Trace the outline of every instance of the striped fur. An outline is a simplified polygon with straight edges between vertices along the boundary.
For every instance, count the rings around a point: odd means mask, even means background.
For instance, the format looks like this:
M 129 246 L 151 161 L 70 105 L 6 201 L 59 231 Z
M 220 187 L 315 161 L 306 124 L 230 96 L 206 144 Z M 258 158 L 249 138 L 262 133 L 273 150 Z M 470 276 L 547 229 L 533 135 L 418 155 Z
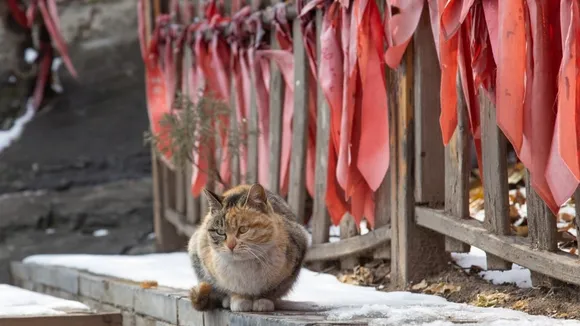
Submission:
M 220 303 L 225 308 L 229 307 L 233 311 L 274 311 L 274 302 L 290 291 L 298 276 L 307 248 L 307 233 L 303 226 L 296 222 L 295 216 L 283 198 L 265 189 L 260 184 L 236 186 L 220 196 L 205 189 L 204 193 L 211 210 L 205 217 L 200 227 L 191 238 L 188 247 L 193 268 L 203 289 L 199 287 L 192 289 L 192 303 L 197 310 L 211 309 Z M 211 285 L 211 291 L 206 290 Z

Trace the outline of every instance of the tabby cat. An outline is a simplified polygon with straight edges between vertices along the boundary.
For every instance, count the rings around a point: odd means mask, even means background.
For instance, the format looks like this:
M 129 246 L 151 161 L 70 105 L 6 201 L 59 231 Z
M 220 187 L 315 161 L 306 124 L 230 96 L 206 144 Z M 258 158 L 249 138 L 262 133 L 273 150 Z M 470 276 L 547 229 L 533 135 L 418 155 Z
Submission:
M 307 248 L 308 241 L 306 229 L 299 224 L 287 203 L 279 196 L 265 189 L 259 184 L 237 186 L 227 191 L 221 196 L 204 188 L 204 194 L 209 204 L 209 211 L 201 225 L 189 241 L 188 250 L 199 284 L 191 290 L 190 295 L 193 307 L 198 310 L 208 310 L 220 303 L 222 307 L 229 308 L 233 311 L 250 311 L 265 312 L 274 310 L 276 300 L 288 293 L 298 277 Z

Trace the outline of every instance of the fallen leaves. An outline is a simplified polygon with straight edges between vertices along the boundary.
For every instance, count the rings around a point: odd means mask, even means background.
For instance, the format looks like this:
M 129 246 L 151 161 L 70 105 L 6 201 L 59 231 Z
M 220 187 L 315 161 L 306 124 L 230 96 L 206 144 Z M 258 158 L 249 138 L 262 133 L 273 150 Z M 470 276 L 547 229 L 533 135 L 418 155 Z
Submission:
M 429 285 L 426 280 L 422 280 L 421 282 L 412 286 L 411 290 L 418 292 L 421 292 L 425 294 L 429 294 L 446 295 L 457 292 L 461 290 L 461 286 L 452 284 L 451 283 L 441 282 L 433 283 Z
M 380 261 L 375 261 L 369 263 L 364 266 L 356 266 L 353 270 L 340 273 L 337 277 L 340 282 L 353 285 L 366 286 L 380 286 L 387 282 L 390 274 L 390 266 L 388 262 L 387 263 Z
M 146 280 L 148 281 L 144 281 L 140 282 L 140 286 L 141 288 L 146 289 L 157 288 L 158 286 L 158 282 L 153 280 Z
M 493 307 L 504 304 L 510 299 L 510 295 L 505 293 L 497 292 L 491 293 L 482 293 L 477 295 L 475 300 L 469 303 L 478 307 Z
M 509 210 L 510 228 L 514 236 L 527 237 L 529 231 L 528 227 L 525 182 L 525 168 L 521 162 L 508 166 L 508 181 L 510 189 L 508 194 L 509 198 Z M 558 245 L 561 250 L 568 252 L 572 254 L 577 254 L 578 244 L 576 238 L 576 224 L 575 220 L 576 210 L 574 201 L 571 199 L 562 206 L 558 215 L 557 225 L 558 229 Z M 470 214 L 473 218 L 483 222 L 485 218 L 484 203 L 485 199 L 484 190 L 479 177 L 479 171 L 474 169 L 471 175 L 469 195 L 470 194 L 469 204 Z

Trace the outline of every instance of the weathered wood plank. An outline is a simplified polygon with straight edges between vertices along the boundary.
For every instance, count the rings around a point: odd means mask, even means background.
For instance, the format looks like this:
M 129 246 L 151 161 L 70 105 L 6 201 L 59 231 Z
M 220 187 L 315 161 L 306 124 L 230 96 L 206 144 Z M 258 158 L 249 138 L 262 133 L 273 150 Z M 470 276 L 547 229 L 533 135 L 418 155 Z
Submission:
M 414 138 L 414 128 L 415 118 L 413 85 L 414 67 L 413 63 L 415 42 L 410 42 L 400 66 L 395 73 L 398 81 L 395 95 L 398 101 L 397 114 L 397 136 L 395 140 L 396 146 L 392 149 L 397 151 L 397 159 L 390 168 L 397 168 L 397 189 L 396 214 L 392 214 L 392 238 L 391 281 L 394 287 L 402 289 L 412 282 L 419 282 L 425 277 L 440 270 L 446 266 L 447 258 L 441 241 L 436 241 L 438 234 L 417 226 L 414 220 L 415 199 L 414 194 L 414 167 L 409 165 L 415 161 Z M 428 256 L 423 254 L 429 252 Z
M 151 148 L 152 166 L 153 190 L 154 231 L 156 238 L 156 247 L 158 251 L 164 252 L 177 250 L 180 246 L 177 240 L 178 237 L 175 228 L 166 220 L 164 215 L 166 199 L 166 196 L 163 185 L 166 172 L 162 172 L 165 168 L 165 164 L 158 158 L 154 148 Z
M 578 257 L 580 257 L 580 187 L 576 189 L 576 190 L 573 197 L 576 211 L 575 220 L 577 236 L 576 238 L 577 240 L 577 248 Z
M 375 223 L 374 228 L 379 228 L 383 226 L 390 226 L 391 222 L 391 195 L 390 195 L 392 167 L 395 161 L 393 148 L 394 132 L 396 132 L 393 122 L 394 120 L 393 113 L 396 107 L 396 98 L 388 97 L 389 118 L 390 156 L 389 160 L 391 165 L 388 170 L 381 184 L 375 193 Z M 373 257 L 376 259 L 390 259 L 391 255 L 391 247 L 389 242 L 378 248 L 373 253 Z M 389 76 L 395 75 L 389 67 L 385 67 L 385 76 L 388 84 L 390 84 L 392 79 L 396 82 L 396 78 L 392 78 Z M 380 11 L 384 15 L 385 5 L 385 1 L 376 1 Z
M 184 190 L 186 195 L 186 220 L 192 224 L 196 224 L 200 220 L 199 213 L 199 199 L 192 196 L 191 190 L 192 170 L 192 166 L 188 164 L 186 171 L 186 181 Z
M 420 20 L 419 25 L 414 36 L 415 43 L 414 62 L 415 71 L 421 72 L 415 75 L 414 89 L 415 111 L 416 120 L 415 127 L 415 200 L 419 203 L 428 203 L 433 206 L 444 203 L 445 197 L 445 162 L 444 157 L 445 153 L 440 130 L 439 119 L 441 110 L 440 105 L 440 92 L 436 91 L 439 87 L 441 76 L 441 72 L 432 33 L 428 12 L 424 12 Z
M 257 92 L 255 86 L 255 82 L 254 69 L 250 69 L 251 86 L 250 103 L 248 122 L 248 128 L 249 132 L 247 136 L 248 137 L 247 156 L 247 169 L 245 178 L 247 183 L 252 184 L 258 182 L 258 162 L 259 157 L 258 148 L 258 135 L 261 133 L 267 133 L 268 131 L 260 129 L 258 121 L 259 118 L 257 104 Z
M 482 154 L 484 194 L 485 226 L 489 231 L 495 234 L 506 235 L 510 234 L 508 183 L 507 168 L 507 140 L 497 125 L 496 114 L 495 108 L 484 92 L 480 92 L 479 100 L 481 113 L 482 145 Z M 511 262 L 506 261 L 491 254 L 487 254 L 487 270 L 509 270 L 512 266 Z
M 384 226 L 371 231 L 364 235 L 357 236 L 331 243 L 329 242 L 321 244 L 313 244 L 307 251 L 305 259 L 306 262 L 323 261 L 330 261 L 354 255 L 359 255 L 367 251 L 382 247 L 391 241 L 391 230 L 390 226 Z
M 298 222 L 302 224 L 305 222 L 306 178 L 306 172 L 304 168 L 306 165 L 306 157 L 308 145 L 309 103 L 309 87 L 308 82 L 309 66 L 303 38 L 300 19 L 295 19 L 292 24 L 293 32 L 294 79 L 294 105 L 292 127 L 292 143 L 290 161 L 288 203 L 296 214 Z
M 230 143 L 230 157 L 231 179 L 230 186 L 232 187 L 240 184 L 241 180 L 240 162 L 241 158 L 241 151 L 242 145 L 240 141 L 240 136 L 239 127 L 236 109 L 236 103 L 235 99 L 237 91 L 232 77 L 231 83 L 230 106 L 230 124 L 229 131 L 230 133 L 228 141 L 232 143 Z M 232 146 L 233 143 L 236 146 Z
M 357 237 L 359 235 L 359 231 L 357 227 L 356 222 L 354 218 L 351 214 L 347 213 L 342 217 L 340 224 L 340 242 L 348 239 Z M 349 255 L 351 256 L 346 256 L 340 259 L 340 264 L 341 270 L 352 269 L 358 265 L 359 265 L 359 257 L 356 255 Z
M 176 228 L 181 236 L 187 237 L 191 237 L 196 230 L 196 226 L 189 223 L 185 223 L 185 216 L 174 210 L 170 209 L 165 209 L 164 213 L 167 220 L 172 226 Z M 179 249 L 182 250 L 185 248 L 185 244 Z
M 269 183 L 268 188 L 272 191 L 278 193 L 280 189 L 281 159 L 282 122 L 284 97 L 284 88 L 283 79 L 280 71 L 275 63 L 271 62 L 270 90 L 269 109 L 270 120 L 269 123 L 269 144 L 270 148 L 269 167 Z M 273 32 L 271 38 L 271 47 L 278 50 L 279 46 Z
M 561 251 L 551 252 L 544 250 L 535 250 L 531 248 L 532 241 L 528 238 L 492 234 L 478 221 L 473 219 L 459 220 L 440 210 L 420 207 L 415 210 L 417 223 L 422 226 L 451 237 L 479 248 L 496 256 L 532 270 L 569 283 L 580 285 L 580 267 L 577 257 Z
M 471 140 L 468 133 L 468 128 L 467 107 L 461 84 L 459 73 L 457 76 L 457 89 L 458 101 L 457 105 L 458 125 L 452 138 L 445 149 L 445 211 L 459 219 L 469 218 L 469 184 Z M 470 246 L 460 242 L 452 238 L 445 238 L 445 248 L 449 252 L 469 252 Z
M 527 169 L 526 172 L 526 201 L 529 236 L 532 249 L 554 252 L 558 250 L 557 243 L 557 224 L 556 218 L 547 206 L 531 186 L 532 182 L 532 177 Z M 548 277 L 536 273 L 532 273 L 532 282 L 534 286 L 551 286 L 556 285 L 556 282 Z
M 95 314 L 80 314 L 68 315 L 46 316 L 28 316 L 18 317 L 0 318 L 0 325 L 5 326 L 76 326 L 80 325 L 87 326 L 122 326 L 122 315 L 119 313 L 97 313 Z
M 316 149 L 315 184 L 315 194 L 313 200 L 312 233 L 312 244 L 319 244 L 329 242 L 329 235 L 330 219 L 326 205 L 326 198 L 328 175 L 328 160 L 330 132 L 330 110 L 319 83 L 318 85 L 317 98 L 317 120 Z M 317 39 L 320 39 L 323 11 L 318 10 L 316 14 Z M 317 42 L 317 58 L 319 65 L 321 52 L 320 47 L 320 42 Z M 316 264 L 312 268 L 316 270 L 322 270 L 325 264 Z

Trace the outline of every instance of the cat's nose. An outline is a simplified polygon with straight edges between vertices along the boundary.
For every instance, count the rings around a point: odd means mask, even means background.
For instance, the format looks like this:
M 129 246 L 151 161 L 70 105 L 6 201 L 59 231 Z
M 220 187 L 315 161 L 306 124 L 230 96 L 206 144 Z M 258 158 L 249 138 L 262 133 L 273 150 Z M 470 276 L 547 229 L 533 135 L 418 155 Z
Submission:
M 230 251 L 234 252 L 233 251 L 237 244 L 236 240 L 233 238 L 228 238 L 227 242 L 226 240 L 226 245 L 230 250 Z

